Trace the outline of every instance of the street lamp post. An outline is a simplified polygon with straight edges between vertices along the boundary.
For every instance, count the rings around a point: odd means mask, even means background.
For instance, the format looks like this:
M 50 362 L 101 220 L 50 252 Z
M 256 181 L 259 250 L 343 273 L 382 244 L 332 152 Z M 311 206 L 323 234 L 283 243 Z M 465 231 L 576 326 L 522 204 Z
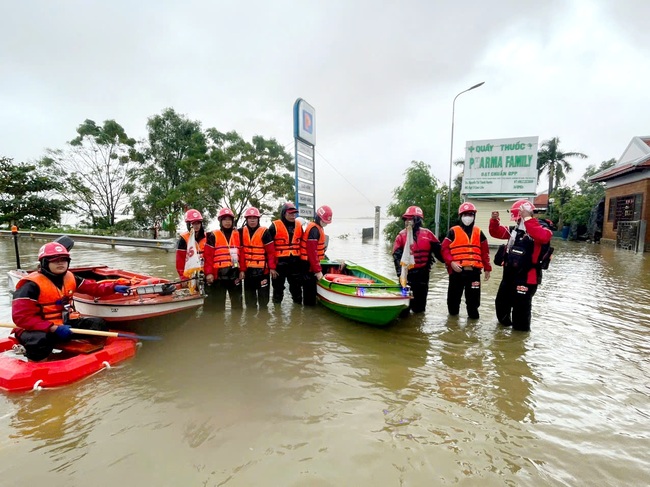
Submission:
M 483 85 L 486 82 L 481 82 L 465 90 L 460 92 L 454 97 L 452 105 L 451 139 L 450 157 L 449 170 L 449 176 L 448 199 L 448 232 L 451 227 L 451 222 L 450 218 L 451 214 L 451 203 L 452 181 L 453 153 L 454 131 L 454 126 L 455 104 L 456 99 L 462 94 L 475 89 Z

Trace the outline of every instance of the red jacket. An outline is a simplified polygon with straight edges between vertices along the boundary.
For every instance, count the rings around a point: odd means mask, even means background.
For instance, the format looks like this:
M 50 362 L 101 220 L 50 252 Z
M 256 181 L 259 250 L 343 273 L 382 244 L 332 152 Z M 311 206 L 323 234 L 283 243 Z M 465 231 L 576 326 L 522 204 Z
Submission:
M 323 271 L 319 262 L 325 258 L 325 252 L 326 236 L 322 227 L 314 222 L 310 222 L 302 235 L 301 248 L 301 260 L 309 262 L 309 272 L 316 273 Z
M 411 248 L 411 252 L 414 257 L 415 261 L 414 269 L 418 269 L 425 268 L 430 270 L 431 266 L 435 261 L 434 256 L 439 260 L 443 261 L 440 251 L 440 242 L 433 233 L 427 228 L 421 227 L 418 229 L 414 229 L 414 242 Z M 402 255 L 404 246 L 407 239 L 406 229 L 402 229 L 396 238 L 393 249 L 393 253 L 396 269 L 399 267 L 399 261 Z
M 14 331 L 17 336 L 24 330 L 47 331 L 55 320 L 47 320 L 44 315 L 44 306 L 48 306 L 49 299 L 47 293 L 43 293 L 38 283 L 26 278 L 19 281 L 12 303 L 12 320 L 20 329 Z M 74 276 L 75 282 L 73 291 L 100 297 L 114 293 L 115 281 L 98 282 Z M 40 280 L 49 279 L 46 275 L 39 273 L 31 273 L 39 275 Z M 63 313 L 63 302 L 58 302 L 59 313 Z M 52 282 L 52 287 L 56 286 Z
M 524 223 L 527 235 L 533 240 L 533 249 L 532 262 L 538 262 L 540 257 L 542 246 L 549 243 L 552 237 L 552 231 L 542 226 L 536 218 L 529 217 Z M 509 227 L 500 224 L 500 219 L 491 218 L 489 224 L 489 232 L 492 237 L 506 240 L 510 239 L 511 232 L 514 227 Z M 540 280 L 541 271 L 537 266 L 533 266 L 528 273 L 526 279 L 526 284 L 539 284 Z

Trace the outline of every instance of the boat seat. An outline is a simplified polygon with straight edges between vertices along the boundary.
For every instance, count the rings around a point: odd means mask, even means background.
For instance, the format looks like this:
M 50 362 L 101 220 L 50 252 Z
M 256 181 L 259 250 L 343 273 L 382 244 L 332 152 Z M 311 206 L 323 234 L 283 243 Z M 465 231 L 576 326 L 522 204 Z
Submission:
M 335 283 L 340 284 L 373 284 L 376 282 L 372 279 L 362 278 L 358 277 L 349 275 L 328 273 L 323 276 L 325 280 Z

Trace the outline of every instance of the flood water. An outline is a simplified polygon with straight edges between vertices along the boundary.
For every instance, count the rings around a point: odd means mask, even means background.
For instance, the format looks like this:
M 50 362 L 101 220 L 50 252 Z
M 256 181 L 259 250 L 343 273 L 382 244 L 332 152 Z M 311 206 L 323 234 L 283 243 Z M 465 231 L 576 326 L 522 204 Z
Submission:
M 164 336 L 161 342 L 145 342 L 134 359 L 66 388 L 0 396 L 0 485 L 7 486 L 33 485 L 46 479 L 49 486 L 281 486 L 568 485 L 646 485 L 650 484 L 650 257 L 597 245 L 557 241 L 555 257 L 534 300 L 532 332 L 520 333 L 499 327 L 494 317 L 494 300 L 502 272 L 498 268 L 484 285 L 480 320 L 468 322 L 464 308 L 456 319 L 446 316 L 447 273 L 439 263 L 432 272 L 427 311 L 380 329 L 350 322 L 321 307 L 304 309 L 287 300 L 267 313 L 247 312 L 197 313 L 145 322 L 138 331 Z M 361 243 L 361 228 L 373 226 L 370 220 L 336 220 L 327 229 L 330 239 L 329 258 L 346 258 L 393 277 L 392 257 L 384 242 Z M 105 263 L 174 279 L 174 253 L 78 243 L 73 250 L 73 265 Z M 16 263 L 11 239 L 0 239 L 0 320 L 11 321 L 5 274 Z M 33 264 L 40 241 L 20 240 L 23 267 Z

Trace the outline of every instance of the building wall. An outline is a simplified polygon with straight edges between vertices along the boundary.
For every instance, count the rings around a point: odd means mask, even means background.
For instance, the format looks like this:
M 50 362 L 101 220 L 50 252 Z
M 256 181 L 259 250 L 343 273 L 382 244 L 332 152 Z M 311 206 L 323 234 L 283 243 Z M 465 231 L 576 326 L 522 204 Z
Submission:
M 650 179 L 645 179 L 631 183 L 606 189 L 605 213 L 603 227 L 603 239 L 616 240 L 616 231 L 614 228 L 614 221 L 608 221 L 608 215 L 609 211 L 610 199 L 616 197 L 621 197 L 634 194 L 643 194 L 643 203 L 641 219 L 650 223 Z M 646 227 L 645 242 L 645 246 L 646 250 L 650 250 L 650 224 Z
M 489 222 L 492 211 L 499 211 L 500 215 L 500 220 L 503 225 L 509 226 L 514 224 L 510 219 L 510 214 L 508 211 L 516 199 L 507 201 L 494 199 L 467 199 L 466 201 L 470 202 L 476 206 L 477 212 L 475 223 L 483 232 L 487 238 L 488 242 L 491 247 L 497 247 L 505 241 L 492 238 L 489 234 Z M 456 224 L 458 215 L 456 213 L 456 221 L 452 216 L 452 224 Z

